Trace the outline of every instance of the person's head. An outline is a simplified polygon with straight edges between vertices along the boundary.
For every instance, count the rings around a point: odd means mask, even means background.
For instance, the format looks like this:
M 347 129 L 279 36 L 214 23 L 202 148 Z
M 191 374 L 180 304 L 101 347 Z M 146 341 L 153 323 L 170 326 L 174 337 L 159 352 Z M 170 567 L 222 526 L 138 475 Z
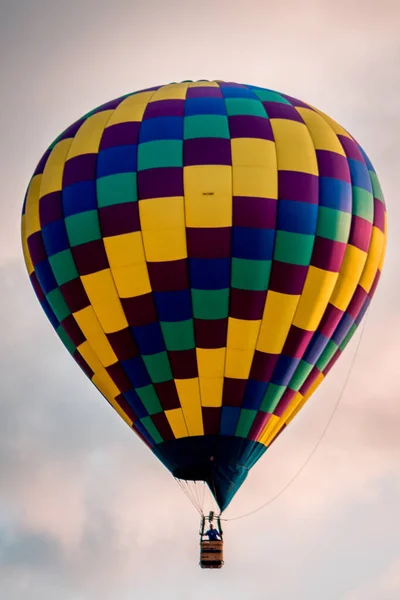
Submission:
M 210 529 L 212 530 L 214 527 L 212 523 L 210 523 Z

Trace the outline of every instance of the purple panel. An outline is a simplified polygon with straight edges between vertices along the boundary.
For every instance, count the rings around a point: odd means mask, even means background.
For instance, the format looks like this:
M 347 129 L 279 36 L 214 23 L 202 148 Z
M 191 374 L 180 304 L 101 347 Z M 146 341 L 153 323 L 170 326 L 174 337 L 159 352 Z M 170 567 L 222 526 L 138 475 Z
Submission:
M 278 181 L 279 199 L 284 200 L 293 200 L 315 204 L 318 204 L 319 200 L 319 185 L 318 176 L 313 175 L 300 172 L 280 170 L 278 172 Z
M 77 349 L 73 354 L 73 357 L 77 363 L 90 380 L 92 378 L 94 374 L 94 373 L 87 363 L 81 355 Z
M 226 347 L 228 318 L 214 320 L 194 319 L 195 337 L 197 347 L 207 349 L 218 348 L 222 348 Z
M 124 393 L 128 391 L 132 388 L 132 383 L 131 383 L 122 366 L 121 363 L 118 362 L 105 368 L 108 373 L 115 384 L 118 388 L 121 393 Z
M 128 417 L 134 422 L 138 420 L 138 418 L 136 414 L 126 400 L 122 394 L 119 394 L 115 399 L 118 404 Z
M 301 359 L 307 347 L 311 340 L 313 335 L 313 331 L 307 331 L 292 325 L 289 331 L 282 353 L 287 356 L 294 358 Z
M 351 183 L 351 177 L 347 159 L 341 155 L 330 151 L 322 150 L 317 150 L 316 152 L 318 161 L 319 175 L 325 177 L 330 177 L 342 180 L 348 183 Z
M 344 312 L 329 303 L 325 312 L 317 329 L 322 335 L 329 339 L 331 338 Z
M 184 117 L 184 112 L 185 100 L 171 99 L 173 100 L 158 100 L 150 102 L 147 104 L 143 118 L 143 120 L 156 117 L 175 116 Z
M 73 315 L 70 315 L 64 319 L 61 324 L 63 328 L 73 343 L 76 347 L 80 346 L 86 339 L 78 324 L 75 319 Z
M 224 228 L 187 228 L 186 232 L 187 238 L 187 242 L 188 256 L 191 258 L 225 258 L 231 255 L 231 227 L 226 227 Z
M 113 350 L 117 357 L 119 361 L 128 360 L 137 356 L 139 352 L 131 331 L 129 327 L 119 331 L 106 334 L 108 340 Z
M 375 292 L 381 275 L 381 271 L 379 269 L 376 274 L 370 291 L 368 295 L 369 295 L 370 298 L 372 298 Z
M 74 138 L 77 132 L 78 132 L 82 125 L 86 120 L 86 118 L 82 117 L 70 126 L 59 136 L 58 141 L 59 141 L 70 138 Z
M 175 437 L 169 423 L 167 418 L 164 412 L 155 414 L 150 417 L 162 437 L 164 441 L 175 439 Z
M 269 287 L 270 290 L 280 293 L 298 295 L 302 292 L 308 269 L 308 267 L 303 265 L 296 265 L 273 260 L 272 266 Z
M 220 431 L 220 427 L 221 407 L 202 407 L 202 412 L 204 432 L 205 435 L 218 435 Z
M 125 203 L 107 206 L 99 209 L 99 215 L 100 225 L 103 237 L 113 236 L 140 231 L 139 207 L 137 202 L 128 202 L 130 203 Z
M 295 396 L 297 392 L 288 388 L 287 388 L 279 402 L 274 411 L 274 414 L 279 417 L 283 417 L 282 416 L 284 412 L 291 402 Z
M 169 351 L 168 354 L 170 364 L 174 379 L 192 379 L 198 377 L 196 348 L 193 349 L 176 351 Z
M 322 372 L 324 375 L 325 376 L 326 376 L 335 364 L 341 355 L 342 353 L 343 352 L 339 349 L 338 349 L 333 356 L 325 368 Z
M 93 112 L 93 114 L 94 114 L 107 110 L 111 110 L 117 108 L 121 102 L 125 99 L 126 96 L 122 96 L 120 97 L 107 102 L 96 108 Z
M 76 267 L 80 276 L 86 275 L 100 271 L 109 268 L 109 264 L 104 246 L 103 240 L 97 240 L 89 242 L 71 248 L 72 253 Z
M 105 129 L 102 136 L 100 146 L 100 150 L 103 150 L 112 147 L 124 145 L 136 145 L 138 142 L 141 122 L 127 122 L 113 125 L 110 126 Z
M 47 259 L 47 253 L 44 245 L 41 231 L 37 231 L 29 236 L 27 243 L 31 260 L 34 266 Z
M 165 197 L 183 196 L 183 169 L 179 167 L 169 167 L 167 168 L 159 168 L 143 170 L 138 173 L 138 193 L 140 199 L 160 198 Z
M 281 96 L 287 100 L 294 106 L 296 106 L 311 109 L 309 108 L 313 108 L 304 102 L 288 95 L 282 94 L 280 94 Z
M 277 209 L 277 200 L 273 199 L 252 197 L 245 197 L 233 196 L 233 225 L 243 227 L 251 227 L 267 229 L 275 229 L 276 225 Z
M 127 319 L 130 326 L 137 327 L 158 321 L 152 295 L 153 294 L 149 293 L 147 294 L 131 298 L 122 298 L 121 303 Z
M 40 224 L 42 228 L 46 225 L 52 222 L 63 219 L 62 198 L 62 191 L 57 191 L 46 195 L 40 198 L 39 204 L 39 208 Z
M 190 87 L 187 89 L 186 98 L 211 98 L 215 97 L 222 98 L 222 93 L 219 87 L 209 87 L 203 86 L 205 87 Z
M 371 239 L 372 229 L 372 224 L 366 220 L 358 216 L 353 215 L 352 217 L 350 233 L 348 243 L 366 252 L 368 252 L 369 247 Z
M 347 247 L 346 243 L 339 242 L 318 236 L 316 235 L 313 250 L 311 264 L 316 267 L 325 270 L 335 272 L 339 272 L 341 267 L 345 252 Z
M 243 290 L 244 289 L 231 288 L 230 295 L 229 316 L 237 319 L 252 320 L 258 320 L 262 318 L 264 310 L 267 291 Z
M 88 298 L 85 290 L 80 279 L 76 278 L 60 286 L 60 290 L 67 305 L 71 312 L 73 313 L 83 309 L 89 306 L 90 302 Z
M 356 160 L 360 162 L 365 165 L 365 161 L 361 151 L 357 143 L 353 140 L 347 137 L 342 135 L 337 135 L 338 138 L 343 148 L 348 159 Z
M 301 395 L 305 395 L 320 374 L 322 372 L 315 366 L 314 366 L 307 378 L 306 380 L 301 387 L 299 391 Z
M 300 115 L 294 107 L 283 103 L 273 102 L 262 102 L 270 119 L 283 119 L 295 121 L 302 123 L 304 122 Z M 273 131 L 273 123 L 271 123 L 272 129 Z
M 271 417 L 271 413 L 258 412 L 251 427 L 248 437 L 250 439 L 256 441 L 259 437 L 261 433 Z
M 367 292 L 359 285 L 358 285 L 346 312 L 354 319 L 355 321 L 368 296 Z
M 41 287 L 36 274 L 34 271 L 30 276 L 30 278 L 31 284 L 38 299 L 41 304 L 45 299 L 45 295 Z
M 257 381 L 270 382 L 273 372 L 278 361 L 280 355 L 276 354 L 272 354 L 261 352 L 256 349 L 254 356 L 252 365 L 250 373 L 250 378 Z
M 230 138 L 254 138 L 272 141 L 274 140 L 273 133 L 269 119 L 266 117 L 242 115 L 229 116 L 229 121 Z
M 32 177 L 43 173 L 45 167 L 52 150 L 52 148 L 48 148 L 50 149 L 47 149 L 43 156 L 42 156 L 35 169 L 34 173 Z
M 384 232 L 385 220 L 385 207 L 383 203 L 379 200 L 376 198 L 374 198 L 374 220 L 373 225 L 383 232 Z
M 161 404 L 164 410 L 169 410 L 181 407 L 176 387 L 174 380 L 173 380 L 153 384 Z
M 174 291 L 186 289 L 189 287 L 188 274 L 187 259 L 165 262 L 148 262 L 147 265 L 152 290 L 156 292 L 170 291 Z
M 231 144 L 230 139 L 220 138 L 196 138 L 185 140 L 184 145 L 184 150 L 183 154 L 184 166 L 205 165 L 226 165 L 230 166 L 232 164 L 231 149 Z
M 247 383 L 247 380 L 240 379 L 226 378 L 225 376 L 223 387 L 223 397 L 222 402 L 223 406 L 241 406 L 243 399 Z
M 96 179 L 96 172 L 97 154 L 93 153 L 89 154 L 83 154 L 70 159 L 65 163 L 64 168 L 62 181 L 63 183 L 63 187 L 76 183 Z

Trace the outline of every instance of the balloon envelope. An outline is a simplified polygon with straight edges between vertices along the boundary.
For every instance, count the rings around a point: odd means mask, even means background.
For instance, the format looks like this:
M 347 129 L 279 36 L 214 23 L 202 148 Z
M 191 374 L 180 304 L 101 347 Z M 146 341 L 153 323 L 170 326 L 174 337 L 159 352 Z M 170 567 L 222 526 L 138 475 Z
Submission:
M 80 119 L 55 140 L 39 163 L 29 185 L 23 209 L 22 232 L 25 260 L 34 290 L 53 327 L 72 356 L 112 406 L 177 478 L 206 481 L 222 510 L 227 506 L 253 465 L 304 405 L 342 352 L 367 309 L 381 274 L 386 242 L 386 210 L 375 169 L 358 143 L 338 124 L 316 109 L 287 95 L 249 85 L 201 81 L 167 85 L 133 93 L 103 105 Z

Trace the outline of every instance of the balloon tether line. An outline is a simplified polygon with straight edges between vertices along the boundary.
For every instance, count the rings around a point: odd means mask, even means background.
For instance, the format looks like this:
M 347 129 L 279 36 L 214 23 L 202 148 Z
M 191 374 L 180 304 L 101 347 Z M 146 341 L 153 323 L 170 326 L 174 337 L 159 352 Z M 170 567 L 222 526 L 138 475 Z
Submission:
M 364 320 L 358 342 L 351 362 L 350 367 L 339 395 L 328 420 L 322 432 L 307 458 L 298 470 L 285 486 L 276 494 L 261 506 L 245 514 L 234 517 L 221 519 L 223 521 L 231 521 L 241 519 L 247 517 L 260 511 L 265 508 L 280 497 L 295 481 L 297 479 L 308 464 L 314 455 L 325 436 L 331 424 L 341 402 L 343 398 L 353 370 L 360 347 L 364 332 L 367 319 L 367 315 L 366 313 Z

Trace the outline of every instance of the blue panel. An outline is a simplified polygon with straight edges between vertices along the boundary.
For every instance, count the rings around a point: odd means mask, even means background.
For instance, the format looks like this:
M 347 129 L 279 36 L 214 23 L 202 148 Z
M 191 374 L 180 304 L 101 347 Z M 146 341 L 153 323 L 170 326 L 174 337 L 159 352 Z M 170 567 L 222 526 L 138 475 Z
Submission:
M 348 162 L 350 169 L 352 185 L 358 187 L 365 189 L 372 194 L 372 186 L 368 170 L 366 166 L 362 163 L 356 160 L 352 159 L 348 159 Z
M 250 89 L 246 87 L 243 88 L 234 86 L 225 86 L 221 82 L 220 88 L 224 97 L 227 98 L 239 98 L 258 99 L 254 92 Z
M 218 258 L 206 259 L 190 258 L 189 263 L 191 287 L 195 289 L 212 290 L 225 289 L 230 287 L 231 263 L 231 258 Z
M 320 356 L 325 348 L 329 340 L 327 337 L 323 336 L 320 332 L 316 331 L 313 336 L 305 353 L 302 359 L 311 365 L 315 365 Z
M 153 292 L 153 294 L 159 321 L 174 322 L 187 320 L 192 318 L 192 307 L 190 290 L 186 289 L 186 290 L 166 292 Z
M 375 173 L 375 170 L 369 158 L 363 149 L 359 146 L 358 147 L 367 165 L 368 169 L 369 170 Z
M 289 232 L 305 234 L 315 235 L 317 226 L 318 210 L 318 205 L 304 202 L 287 200 L 279 200 L 278 206 L 277 225 L 277 229 Z
M 258 410 L 260 407 L 268 386 L 268 383 L 249 379 L 247 383 L 243 400 L 242 407 L 244 408 Z
M 125 361 L 121 361 L 124 370 L 132 384 L 136 388 L 143 387 L 151 384 L 151 381 L 149 375 L 140 355 L 136 357 Z
M 319 204 L 322 206 L 350 213 L 352 212 L 352 186 L 348 183 L 337 179 L 326 177 L 319 177 Z
M 223 115 L 227 114 L 224 100 L 223 98 L 209 97 L 202 97 L 198 98 L 190 98 L 186 99 L 185 104 L 185 116 L 190 116 L 206 114 Z
M 137 145 L 125 145 L 123 146 L 116 146 L 103 150 L 98 154 L 97 167 L 97 177 L 99 178 L 110 175 L 122 173 L 137 172 Z
M 42 289 L 46 295 L 53 290 L 58 287 L 57 283 L 50 265 L 48 259 L 42 261 L 35 266 L 35 272 L 39 282 Z
M 223 435 L 233 435 L 235 434 L 241 410 L 240 407 L 235 407 L 223 406 L 221 412 L 220 433 Z
M 138 430 L 144 438 L 150 445 L 150 446 L 154 446 L 155 442 L 152 437 L 147 430 L 140 421 L 136 421 L 135 424 Z
M 236 258 L 259 260 L 272 260 L 274 247 L 275 235 L 275 229 L 265 229 L 237 227 L 232 227 L 232 256 Z
M 131 328 L 134 338 L 139 349 L 140 354 L 145 355 L 149 355 L 159 353 L 165 351 L 165 345 L 160 325 L 157 321 L 143 326 Z
M 91 181 L 86 181 L 73 184 L 64 188 L 62 192 L 62 202 L 64 217 L 67 217 L 76 214 L 97 209 L 96 185 L 94 180 Z
M 183 117 L 174 117 L 158 117 L 149 119 L 142 122 L 140 127 L 139 140 L 140 143 L 151 141 L 165 140 L 170 139 L 183 140 L 183 124 L 184 120 Z
M 288 357 L 282 354 L 281 354 L 275 367 L 271 380 L 271 382 L 277 385 L 284 386 L 288 386 L 293 375 L 300 361 L 300 359 Z
M 358 326 L 365 314 L 371 302 L 371 297 L 367 297 L 360 311 L 355 320 L 356 325 Z
M 59 220 L 51 223 L 43 227 L 41 231 L 44 245 L 48 256 L 51 256 L 59 252 L 69 249 L 69 242 L 65 224 L 63 220 Z
M 136 392 L 134 389 L 132 389 L 122 394 L 125 399 L 136 414 L 138 418 L 142 418 L 148 416 L 148 413 Z
M 41 302 L 41 306 L 46 315 L 54 329 L 56 329 L 59 327 L 60 323 L 49 304 L 46 298 Z
M 339 346 L 347 334 L 354 322 L 353 318 L 347 313 L 344 313 L 332 337 L 332 341 Z

